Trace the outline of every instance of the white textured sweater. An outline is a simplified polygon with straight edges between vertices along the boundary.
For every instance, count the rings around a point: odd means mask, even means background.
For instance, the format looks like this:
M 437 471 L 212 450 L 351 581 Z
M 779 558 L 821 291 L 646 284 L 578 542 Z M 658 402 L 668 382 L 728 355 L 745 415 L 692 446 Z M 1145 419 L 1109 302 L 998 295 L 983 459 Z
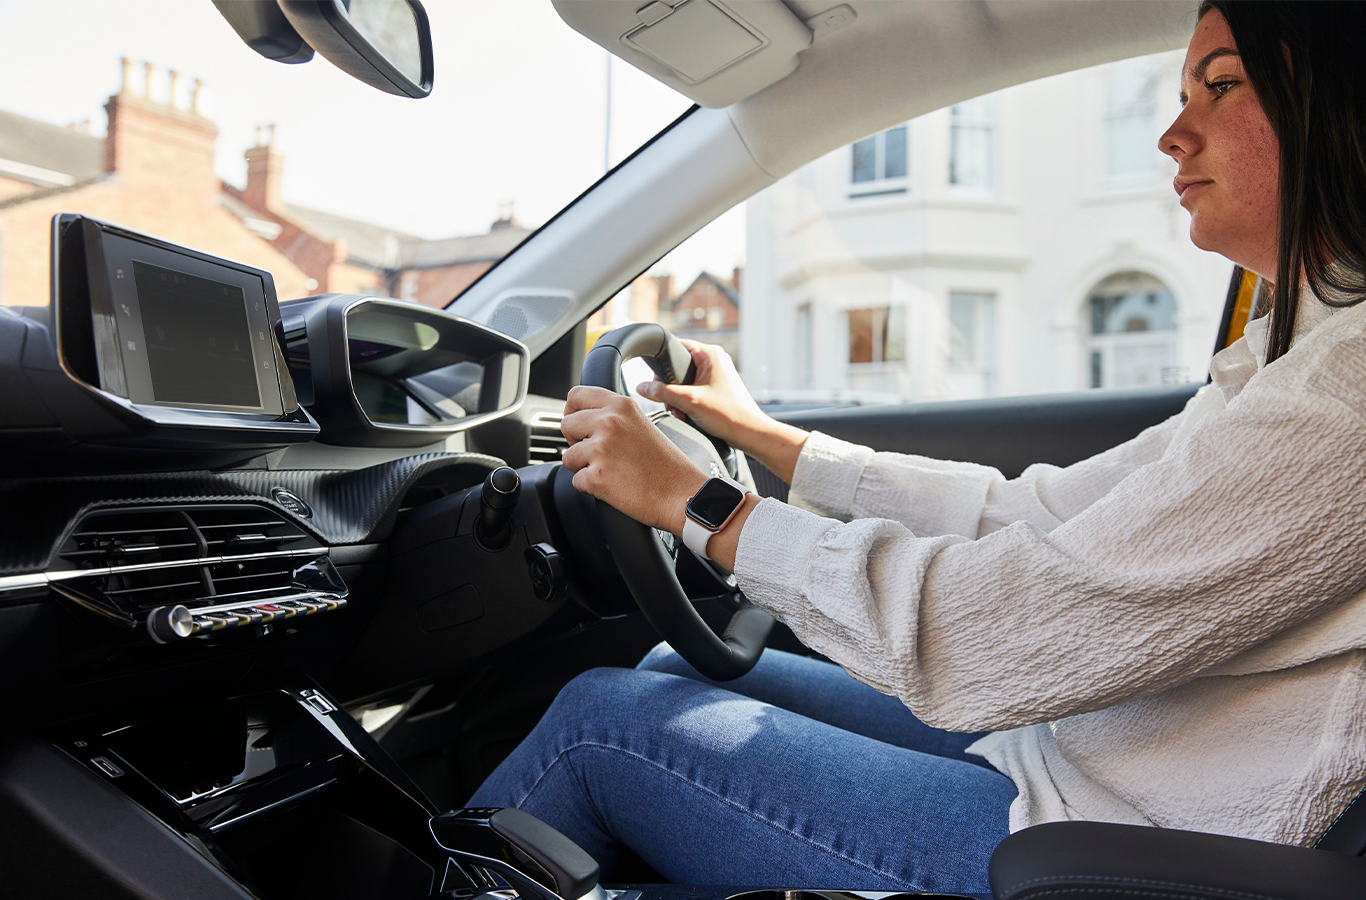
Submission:
M 952 730 L 996 730 L 971 748 L 1012 779 L 1020 791 L 1010 813 L 1011 831 L 1048 820 L 1083 819 L 1202 830 L 1302 845 L 1310 845 L 1362 788 L 1366 773 L 1366 304 L 1333 313 L 1306 291 L 1291 351 L 1264 366 L 1265 319 L 1250 323 L 1243 338 L 1212 360 L 1212 379 L 1178 415 L 1120 446 L 1067 468 L 1036 464 L 1012 481 L 988 467 L 869 450 L 815 433 L 807 440 L 795 472 L 790 506 L 767 498 L 752 512 L 740 536 L 735 572 L 748 598 L 790 625 L 801 640 L 878 689 L 899 696 L 924 722 Z

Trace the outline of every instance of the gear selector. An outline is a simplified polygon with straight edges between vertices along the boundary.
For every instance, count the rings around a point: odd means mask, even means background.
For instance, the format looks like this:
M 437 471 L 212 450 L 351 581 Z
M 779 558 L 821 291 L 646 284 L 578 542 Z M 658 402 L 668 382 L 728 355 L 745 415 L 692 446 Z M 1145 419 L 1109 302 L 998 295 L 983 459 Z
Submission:
M 516 890 L 521 900 L 573 900 L 607 896 L 598 885 L 600 869 L 596 861 L 570 839 L 546 823 L 516 808 L 466 808 L 435 816 L 430 821 L 430 830 L 436 842 L 467 870 L 471 868 L 500 878 Z

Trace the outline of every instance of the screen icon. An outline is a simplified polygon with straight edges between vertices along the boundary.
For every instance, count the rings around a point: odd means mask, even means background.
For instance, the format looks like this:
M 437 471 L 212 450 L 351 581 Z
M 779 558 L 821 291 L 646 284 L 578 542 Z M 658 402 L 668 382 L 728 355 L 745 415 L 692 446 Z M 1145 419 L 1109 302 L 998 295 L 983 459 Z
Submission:
M 137 348 L 136 342 L 132 340 L 127 340 L 127 346 L 128 350 L 136 352 Z

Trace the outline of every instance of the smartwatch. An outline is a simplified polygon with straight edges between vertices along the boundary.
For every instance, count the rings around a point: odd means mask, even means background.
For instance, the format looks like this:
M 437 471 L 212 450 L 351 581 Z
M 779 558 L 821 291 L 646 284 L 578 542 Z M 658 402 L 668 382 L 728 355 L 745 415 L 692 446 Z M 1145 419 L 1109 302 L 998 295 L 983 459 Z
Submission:
M 743 505 L 748 489 L 734 480 L 724 477 L 711 477 L 688 502 L 682 536 L 684 544 L 703 559 L 711 560 L 705 549 L 709 539 L 724 528 Z

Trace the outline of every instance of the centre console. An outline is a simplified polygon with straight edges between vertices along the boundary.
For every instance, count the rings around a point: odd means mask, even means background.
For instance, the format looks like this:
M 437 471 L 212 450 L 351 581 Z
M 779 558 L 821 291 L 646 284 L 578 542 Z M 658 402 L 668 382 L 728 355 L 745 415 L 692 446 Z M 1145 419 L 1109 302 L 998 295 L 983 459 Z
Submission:
M 293 900 L 650 900 L 889 900 L 892 892 L 764 891 L 669 885 L 598 885 L 598 863 L 555 829 L 517 809 L 467 809 L 441 813 L 364 728 L 319 687 L 304 680 L 135 721 L 95 717 L 44 734 L 0 740 L 0 864 L 7 894 L 34 898 L 74 896 L 126 900 Z

